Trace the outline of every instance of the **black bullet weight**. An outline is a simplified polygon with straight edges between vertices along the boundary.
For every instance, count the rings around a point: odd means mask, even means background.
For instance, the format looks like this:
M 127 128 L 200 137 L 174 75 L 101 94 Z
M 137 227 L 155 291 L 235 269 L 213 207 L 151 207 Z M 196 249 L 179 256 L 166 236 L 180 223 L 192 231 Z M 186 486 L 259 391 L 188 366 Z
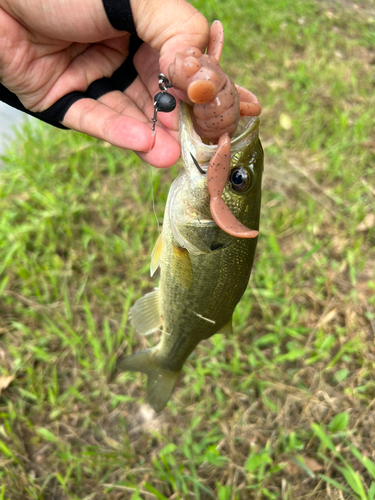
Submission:
M 159 76 L 159 88 L 162 91 L 155 95 L 154 100 L 154 115 L 152 119 L 153 124 L 152 131 L 153 135 L 155 132 L 155 127 L 157 120 L 157 112 L 170 112 L 174 110 L 176 106 L 176 101 L 173 95 L 168 93 L 167 89 L 172 87 L 172 86 L 167 78 L 164 74 L 160 73 Z
M 167 92 L 161 92 L 157 94 L 156 94 L 154 98 L 154 107 L 157 112 L 170 112 L 174 110 L 176 106 L 176 101 L 173 95 L 172 95 Z

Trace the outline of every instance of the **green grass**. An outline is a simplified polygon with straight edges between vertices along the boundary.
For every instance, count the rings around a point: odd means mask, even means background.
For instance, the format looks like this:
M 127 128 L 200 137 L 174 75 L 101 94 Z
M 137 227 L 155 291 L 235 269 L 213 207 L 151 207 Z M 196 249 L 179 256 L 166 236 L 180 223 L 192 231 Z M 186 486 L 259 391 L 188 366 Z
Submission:
M 277 1 L 195 1 L 210 21 L 221 18 L 227 35 L 221 64 L 231 77 L 257 94 L 263 106 L 261 136 L 266 151 L 261 228 L 257 256 L 250 284 L 234 316 L 234 337 L 217 336 L 201 343 L 187 363 L 172 399 L 160 416 L 153 413 L 145 403 L 145 376 L 127 373 L 112 377 L 116 357 L 148 346 L 148 340 L 137 336 L 128 321 L 128 309 L 134 301 L 157 284 L 149 275 L 150 254 L 159 230 L 153 213 L 150 169 L 134 155 L 74 133 L 26 125 L 4 157 L 6 168 L 0 173 L 0 500 L 199 499 L 239 500 L 256 499 L 375 499 L 375 426 L 374 421 L 375 369 L 375 228 L 371 216 L 375 208 L 374 55 L 375 10 L 373 2 Z M 166 171 L 152 171 L 156 215 L 161 221 L 169 187 L 181 165 Z

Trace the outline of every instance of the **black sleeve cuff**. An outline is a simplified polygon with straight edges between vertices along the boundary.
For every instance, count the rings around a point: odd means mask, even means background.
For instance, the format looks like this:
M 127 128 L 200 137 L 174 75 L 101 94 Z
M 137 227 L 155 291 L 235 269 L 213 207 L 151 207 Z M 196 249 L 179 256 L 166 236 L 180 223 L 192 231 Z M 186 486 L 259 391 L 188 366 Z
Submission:
M 133 63 L 133 57 L 143 42 L 137 35 L 130 36 L 129 55 L 125 61 L 113 74 L 110 78 L 102 78 L 93 82 L 85 92 L 74 91 L 64 96 L 49 108 L 42 112 L 33 112 L 25 108 L 16 95 L 9 91 L 7 88 L 0 84 L 0 100 L 13 107 L 45 122 L 58 128 L 64 129 L 68 128 L 61 124 L 68 109 L 78 100 L 84 98 L 89 98 L 96 99 L 109 92 L 116 90 L 124 91 L 137 78 L 137 72 Z
M 132 34 L 136 34 L 136 31 L 133 18 L 130 4 L 130 0 L 102 0 L 108 18 L 113 27 L 118 30 L 122 31 L 126 31 Z

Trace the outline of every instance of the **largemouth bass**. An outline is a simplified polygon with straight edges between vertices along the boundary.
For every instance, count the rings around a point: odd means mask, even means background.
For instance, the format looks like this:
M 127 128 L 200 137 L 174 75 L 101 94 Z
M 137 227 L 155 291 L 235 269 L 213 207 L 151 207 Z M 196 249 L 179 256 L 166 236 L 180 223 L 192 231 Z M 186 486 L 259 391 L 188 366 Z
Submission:
M 142 372 L 148 375 L 147 397 L 149 402 L 157 413 L 162 410 L 168 401 L 185 361 L 200 341 L 218 333 L 232 335 L 232 314 L 247 286 L 255 254 L 259 226 L 263 164 L 263 151 L 258 135 L 259 117 L 242 117 L 231 141 L 228 136 L 217 145 L 205 145 L 195 131 L 188 106 L 181 102 L 180 113 L 180 127 L 183 168 L 170 188 L 165 213 L 162 232 L 155 246 L 151 260 L 151 275 L 160 266 L 161 270 L 159 288 L 139 299 L 130 310 L 132 325 L 143 336 L 160 329 L 162 333 L 159 345 L 118 360 L 117 369 Z

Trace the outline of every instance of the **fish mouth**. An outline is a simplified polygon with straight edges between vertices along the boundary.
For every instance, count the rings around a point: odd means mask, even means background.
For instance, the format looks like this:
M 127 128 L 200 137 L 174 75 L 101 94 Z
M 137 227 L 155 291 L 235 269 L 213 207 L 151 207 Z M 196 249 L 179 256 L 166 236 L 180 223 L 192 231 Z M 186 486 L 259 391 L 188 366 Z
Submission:
M 180 246 L 187 249 L 191 254 L 200 254 L 212 251 L 211 246 L 204 243 L 190 240 L 185 231 L 188 227 L 200 229 L 215 230 L 215 227 L 221 229 L 223 233 L 220 237 L 225 239 L 225 245 L 220 242 L 220 248 L 229 244 L 233 240 L 226 241 L 226 237 L 253 238 L 257 236 L 258 232 L 247 228 L 240 223 L 221 199 L 222 188 L 219 196 L 212 193 L 207 181 L 207 170 L 212 169 L 212 160 L 217 159 L 217 151 L 220 146 L 213 144 L 205 144 L 195 130 L 191 116 L 191 108 L 181 101 L 180 106 L 180 128 L 183 169 L 172 185 L 168 199 L 167 210 L 172 234 Z M 231 141 L 227 135 L 227 152 L 231 158 L 257 140 L 260 121 L 258 117 L 245 116 L 240 119 L 237 129 Z M 229 166 L 231 161 L 229 157 L 226 171 L 229 176 Z M 223 187 L 228 180 L 223 178 L 220 181 Z M 194 157 L 199 164 L 201 171 L 197 168 Z M 211 184 L 218 186 L 217 181 Z
M 191 116 L 192 108 L 183 102 L 180 102 L 179 117 L 179 121 L 181 140 L 182 157 L 185 168 L 198 171 L 192 159 L 192 155 L 197 161 L 202 169 L 206 174 L 209 161 L 217 150 L 217 144 L 208 144 L 204 143 L 194 127 L 193 121 Z M 257 139 L 259 131 L 259 126 L 260 122 L 259 117 L 245 116 L 240 118 L 236 131 L 231 139 L 231 157 Z
M 217 145 L 204 143 L 196 131 L 192 117 L 192 109 L 182 102 L 180 108 L 180 126 L 182 157 L 185 170 L 191 180 L 196 179 L 207 173 L 207 184 L 209 199 L 209 209 L 213 220 L 225 233 L 238 238 L 254 238 L 258 236 L 258 231 L 246 227 L 235 217 L 221 197 L 229 178 L 232 158 L 238 153 L 248 147 L 258 139 L 259 125 L 260 121 L 258 117 L 246 116 L 240 118 L 237 128 L 231 139 L 227 133 L 221 136 Z

